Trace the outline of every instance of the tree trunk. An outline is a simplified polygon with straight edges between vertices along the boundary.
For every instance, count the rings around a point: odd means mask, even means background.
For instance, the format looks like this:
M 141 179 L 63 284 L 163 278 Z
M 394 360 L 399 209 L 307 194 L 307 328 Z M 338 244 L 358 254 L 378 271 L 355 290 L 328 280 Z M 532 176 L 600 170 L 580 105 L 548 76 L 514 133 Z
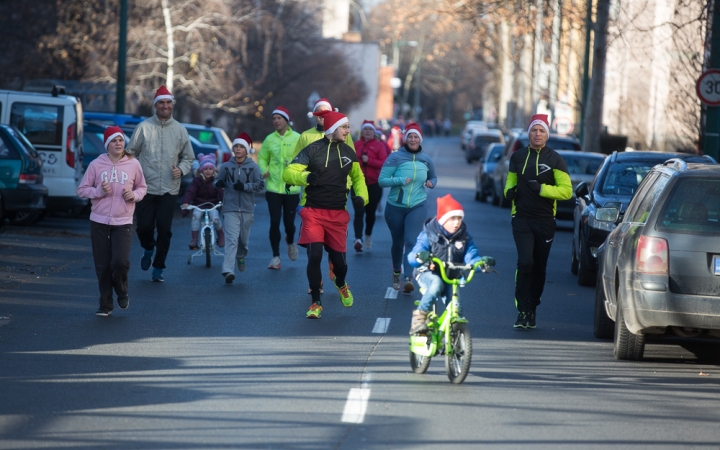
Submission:
M 605 74 L 607 55 L 607 42 L 610 0 L 597 0 L 597 9 L 594 30 L 594 42 L 592 75 L 586 108 L 583 150 L 587 152 L 601 152 L 600 143 L 600 138 L 602 123 L 604 88 Z
M 173 33 L 170 10 L 168 3 L 168 0 L 163 0 L 161 2 L 167 37 L 167 43 L 168 47 L 167 56 L 166 87 L 172 94 L 173 89 L 174 71 L 174 52 L 175 48 L 174 44 Z

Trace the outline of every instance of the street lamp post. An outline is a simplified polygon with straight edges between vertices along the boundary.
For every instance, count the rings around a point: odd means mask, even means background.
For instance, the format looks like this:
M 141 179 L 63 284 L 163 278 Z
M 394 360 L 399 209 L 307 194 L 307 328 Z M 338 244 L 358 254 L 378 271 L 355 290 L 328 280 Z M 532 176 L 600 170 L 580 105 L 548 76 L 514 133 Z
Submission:
M 120 0 L 120 13 L 118 55 L 118 64 L 116 86 L 116 103 L 115 108 L 116 112 L 121 114 L 125 112 L 125 95 L 126 73 L 127 45 L 127 28 L 128 6 L 128 0 Z

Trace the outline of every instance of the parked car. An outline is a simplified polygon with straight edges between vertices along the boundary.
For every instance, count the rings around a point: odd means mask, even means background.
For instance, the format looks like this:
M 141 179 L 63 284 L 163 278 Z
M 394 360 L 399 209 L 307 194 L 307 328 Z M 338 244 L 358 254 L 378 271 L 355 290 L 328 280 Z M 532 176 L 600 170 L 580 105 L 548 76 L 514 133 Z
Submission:
M 484 158 L 486 150 L 490 144 L 499 143 L 505 144 L 505 139 L 500 129 L 485 129 L 483 130 L 474 130 L 472 134 L 466 149 L 466 161 L 470 164 L 474 161 L 480 160 Z
M 498 163 L 492 175 L 493 181 L 493 188 L 492 192 L 494 205 L 499 205 L 503 207 L 510 207 L 511 202 L 505 199 L 503 194 L 508 172 L 510 158 L 514 152 L 521 148 L 529 146 L 529 138 L 527 132 L 515 134 L 513 139 L 507 144 L 502 157 Z M 581 151 L 581 146 L 577 138 L 562 135 L 550 134 L 546 146 L 554 150 L 564 150 Z
M 720 337 L 720 165 L 686 163 L 681 159 L 672 159 L 653 168 L 638 188 L 622 219 L 618 205 L 600 208 L 595 215 L 596 220 L 618 224 L 598 250 L 599 269 L 595 303 L 594 334 L 600 338 L 614 337 L 614 357 L 621 360 L 640 360 L 643 356 L 647 336 Z
M 86 120 L 84 123 L 83 150 L 83 167 L 85 171 L 90 163 L 100 155 L 106 153 L 104 145 L 104 131 L 109 126 L 113 126 L 114 124 Z M 126 136 L 128 144 L 136 125 L 122 125 L 120 128 Z
M 571 273 L 578 275 L 578 284 L 585 286 L 595 285 L 597 265 L 597 249 L 605 240 L 608 234 L 615 228 L 615 223 L 595 220 L 595 212 L 602 207 L 617 206 L 622 216 L 638 186 L 649 171 L 656 165 L 674 157 L 689 162 L 714 164 L 715 160 L 708 156 L 701 156 L 686 154 L 644 151 L 642 152 L 630 152 L 614 153 L 607 158 L 591 182 L 579 184 L 575 189 L 576 204 L 573 215 L 574 227 L 573 243 L 571 249 Z
M 474 120 L 466 122 L 465 126 L 460 136 L 461 149 L 465 150 L 468 144 L 472 134 L 473 130 L 484 130 L 488 128 L 486 123 L 482 121 Z
M 190 136 L 194 138 L 202 144 L 209 145 L 215 145 L 220 151 L 216 154 L 217 158 L 218 164 L 229 161 L 233 154 L 232 151 L 232 142 L 223 129 L 216 127 L 211 127 L 202 125 L 183 123 Z
M 47 210 L 78 210 L 90 202 L 86 199 L 77 196 L 77 187 L 83 174 L 82 163 L 83 111 L 80 100 L 76 97 L 64 94 L 64 89 L 57 87 L 50 93 L 0 90 L 0 123 L 14 126 L 30 141 L 43 162 L 43 184 L 48 187 Z
M 495 143 L 489 145 L 484 158 L 479 161 L 476 168 L 475 179 L 476 190 L 475 195 L 475 199 L 481 202 L 486 202 L 488 196 L 491 195 L 492 189 L 492 173 L 501 157 L 505 147 L 505 144 L 501 143 Z
M 42 161 L 39 155 L 29 141 L 17 128 L 6 125 L 0 125 L 0 223 L 4 223 L 5 219 L 9 219 L 12 223 L 20 225 L 28 225 L 34 223 L 38 220 L 45 209 L 48 195 L 48 188 L 43 184 Z
M 582 182 L 588 183 L 592 181 L 605 160 L 607 155 L 598 153 L 582 152 L 562 150 L 556 151 L 564 160 L 566 164 L 573 189 L 573 195 L 569 200 L 563 200 L 557 201 L 556 208 L 556 218 L 564 220 L 572 220 L 574 211 L 576 206 L 576 197 L 574 193 L 574 189 Z
M 141 122 L 146 119 L 146 117 L 132 114 L 124 114 L 104 112 L 84 111 L 84 119 L 87 121 L 91 121 L 99 124 L 123 126 L 128 125 L 133 127 L 137 125 Z

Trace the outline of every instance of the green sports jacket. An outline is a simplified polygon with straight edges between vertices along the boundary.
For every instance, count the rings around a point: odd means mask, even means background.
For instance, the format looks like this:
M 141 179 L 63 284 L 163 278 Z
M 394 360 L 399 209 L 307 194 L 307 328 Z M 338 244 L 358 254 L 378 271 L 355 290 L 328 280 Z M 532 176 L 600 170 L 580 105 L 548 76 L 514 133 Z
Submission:
M 283 171 L 290 163 L 294 157 L 295 148 L 301 135 L 290 128 L 288 128 L 284 135 L 280 135 L 277 130 L 267 136 L 262 145 L 258 155 L 258 164 L 263 175 L 270 173 L 269 177 L 265 179 L 266 191 L 282 194 L 300 194 L 300 186 L 292 186 L 286 192 L 286 185 L 282 178 Z

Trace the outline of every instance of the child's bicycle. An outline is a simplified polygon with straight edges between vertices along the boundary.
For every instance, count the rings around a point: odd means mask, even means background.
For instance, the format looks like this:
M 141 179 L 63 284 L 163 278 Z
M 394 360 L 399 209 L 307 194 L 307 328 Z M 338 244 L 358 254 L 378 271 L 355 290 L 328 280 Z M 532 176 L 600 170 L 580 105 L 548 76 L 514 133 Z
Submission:
M 204 213 L 201 222 L 199 245 L 199 249 L 196 253 L 188 255 L 187 264 L 191 264 L 193 258 L 200 256 L 205 255 L 206 267 L 211 268 L 211 257 L 213 253 L 217 256 L 225 256 L 222 252 L 218 251 L 216 246 L 217 238 L 216 232 L 210 218 L 210 212 L 222 206 L 222 201 L 215 205 L 211 203 L 207 202 L 200 205 L 200 206 L 209 205 L 213 205 L 213 208 L 203 208 L 189 204 L 185 209 L 190 210 L 196 209 Z
M 445 354 L 445 364 L 448 377 L 453 384 L 461 384 L 468 374 L 472 357 L 472 342 L 467 319 L 458 314 L 460 303 L 458 291 L 459 287 L 463 287 L 473 279 L 476 270 L 479 266 L 482 272 L 495 272 L 483 261 L 479 261 L 472 265 L 457 265 L 450 262 L 445 262 L 432 255 L 430 261 L 439 267 L 441 277 L 445 283 L 452 286 L 452 297 L 446 308 L 440 316 L 435 313 L 435 305 L 428 315 L 428 331 L 411 335 L 409 344 L 411 367 L 415 373 L 422 374 L 427 371 L 432 357 L 441 354 Z M 448 279 L 447 270 L 460 271 L 460 277 L 452 279 Z M 444 302 L 447 298 L 441 297 Z

